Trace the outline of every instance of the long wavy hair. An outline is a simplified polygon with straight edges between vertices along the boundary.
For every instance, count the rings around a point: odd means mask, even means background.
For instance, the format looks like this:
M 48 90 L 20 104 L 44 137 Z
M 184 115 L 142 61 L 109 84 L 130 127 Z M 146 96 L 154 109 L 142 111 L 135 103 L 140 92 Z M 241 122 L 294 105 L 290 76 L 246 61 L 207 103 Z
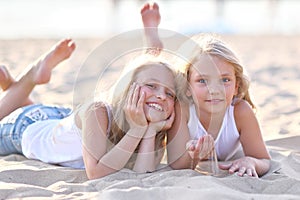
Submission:
M 148 68 L 155 66 L 160 66 L 165 68 L 169 70 L 173 74 L 175 87 L 176 96 L 176 100 L 184 98 L 185 94 L 184 88 L 182 86 L 186 80 L 181 73 L 177 73 L 177 70 L 162 59 L 150 56 L 143 56 L 137 59 L 136 59 L 124 68 L 122 75 L 111 90 L 109 98 L 110 103 L 112 112 L 111 128 L 109 132 L 108 139 L 111 148 L 120 141 L 127 132 L 129 128 L 129 125 L 125 117 L 124 107 L 126 102 L 126 98 L 130 87 L 137 79 L 138 74 Z M 156 134 L 155 143 L 155 150 L 156 154 L 159 150 L 164 150 L 166 143 L 166 131 L 162 131 Z M 139 145 L 134 152 L 137 153 Z M 132 161 L 132 159 L 129 160 Z

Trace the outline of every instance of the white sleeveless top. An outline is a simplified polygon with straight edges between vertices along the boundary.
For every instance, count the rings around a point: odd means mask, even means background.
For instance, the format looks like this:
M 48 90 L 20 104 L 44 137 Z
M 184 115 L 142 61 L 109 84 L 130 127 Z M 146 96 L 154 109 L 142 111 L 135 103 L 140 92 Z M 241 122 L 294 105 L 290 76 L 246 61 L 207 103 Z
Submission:
M 241 149 L 241 144 L 239 140 L 240 135 L 237 129 L 234 117 L 234 106 L 230 105 L 227 109 L 220 129 L 217 137 L 215 140 L 215 147 L 218 159 L 224 161 L 230 160 L 236 153 L 237 151 Z M 189 117 L 188 126 L 190 134 L 191 139 L 196 139 L 200 138 L 200 137 L 208 134 L 198 119 L 196 109 L 194 104 L 192 104 L 189 108 L 190 115 Z
M 37 159 L 43 162 L 53 164 L 58 164 L 64 166 L 76 168 L 84 168 L 84 165 L 82 157 L 82 149 L 81 134 L 81 130 L 76 127 L 73 113 L 71 115 L 63 119 L 59 119 L 40 121 L 34 123 L 28 126 L 25 130 L 23 134 L 22 141 L 22 151 L 25 156 L 30 159 Z
M 67 167 L 78 168 L 84 168 L 84 164 L 82 156 L 82 133 L 80 129 L 75 125 L 74 113 L 69 116 L 63 119 L 59 119 L 40 121 L 34 123 L 28 126 L 25 130 L 23 134 L 22 141 L 22 151 L 25 156 L 30 159 L 36 159 L 46 163 L 55 164 Z M 107 105 L 109 123 L 107 133 L 110 133 L 111 115 L 110 109 Z

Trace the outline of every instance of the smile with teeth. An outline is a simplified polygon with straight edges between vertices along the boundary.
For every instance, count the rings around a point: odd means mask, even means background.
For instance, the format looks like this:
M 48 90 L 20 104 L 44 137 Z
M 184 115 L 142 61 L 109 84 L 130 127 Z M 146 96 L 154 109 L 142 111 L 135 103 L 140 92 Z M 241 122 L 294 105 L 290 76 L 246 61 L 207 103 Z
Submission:
M 154 108 L 154 109 L 159 111 L 163 111 L 163 109 L 161 105 L 154 103 L 148 103 L 147 105 L 152 108 Z

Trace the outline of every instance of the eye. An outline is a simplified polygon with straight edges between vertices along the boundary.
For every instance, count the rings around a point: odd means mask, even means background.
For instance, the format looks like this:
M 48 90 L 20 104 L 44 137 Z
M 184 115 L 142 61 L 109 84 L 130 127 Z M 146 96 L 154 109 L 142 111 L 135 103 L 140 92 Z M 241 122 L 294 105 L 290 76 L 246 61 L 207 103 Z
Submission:
M 222 78 L 222 82 L 227 83 L 225 82 L 230 82 L 230 79 L 228 78 Z
M 145 86 L 149 87 L 147 88 L 155 89 L 156 88 L 154 84 L 145 84 Z
M 204 84 L 208 83 L 207 82 L 207 80 L 203 79 L 199 79 L 198 82 Z
M 169 91 L 166 92 L 166 93 L 168 97 L 173 98 L 171 99 L 175 99 L 175 94 L 173 92 Z

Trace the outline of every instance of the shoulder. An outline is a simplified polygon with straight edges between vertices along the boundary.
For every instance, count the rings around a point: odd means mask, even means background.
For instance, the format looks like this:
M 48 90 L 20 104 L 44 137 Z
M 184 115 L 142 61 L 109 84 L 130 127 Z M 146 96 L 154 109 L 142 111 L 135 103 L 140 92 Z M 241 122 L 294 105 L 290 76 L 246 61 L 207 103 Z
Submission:
M 234 107 L 234 114 L 235 118 L 240 117 L 242 117 L 250 113 L 253 113 L 254 115 L 254 111 L 248 102 L 244 100 L 241 100 L 235 104 Z
M 76 125 L 80 128 L 81 128 L 82 124 L 82 122 L 92 118 L 102 121 L 108 118 L 107 104 L 104 102 L 94 102 L 81 106 L 75 116 Z
M 108 115 L 108 106 L 105 102 L 101 102 L 101 101 L 99 102 L 95 102 L 89 107 L 90 108 L 86 110 L 86 114 L 88 115 L 92 115 L 94 114 L 99 118 L 103 117 L 107 117 Z
M 234 105 L 234 116 L 236 124 L 238 128 L 238 129 L 249 120 L 256 118 L 255 114 L 253 109 L 247 101 L 243 100 L 242 100 L 238 102 Z

